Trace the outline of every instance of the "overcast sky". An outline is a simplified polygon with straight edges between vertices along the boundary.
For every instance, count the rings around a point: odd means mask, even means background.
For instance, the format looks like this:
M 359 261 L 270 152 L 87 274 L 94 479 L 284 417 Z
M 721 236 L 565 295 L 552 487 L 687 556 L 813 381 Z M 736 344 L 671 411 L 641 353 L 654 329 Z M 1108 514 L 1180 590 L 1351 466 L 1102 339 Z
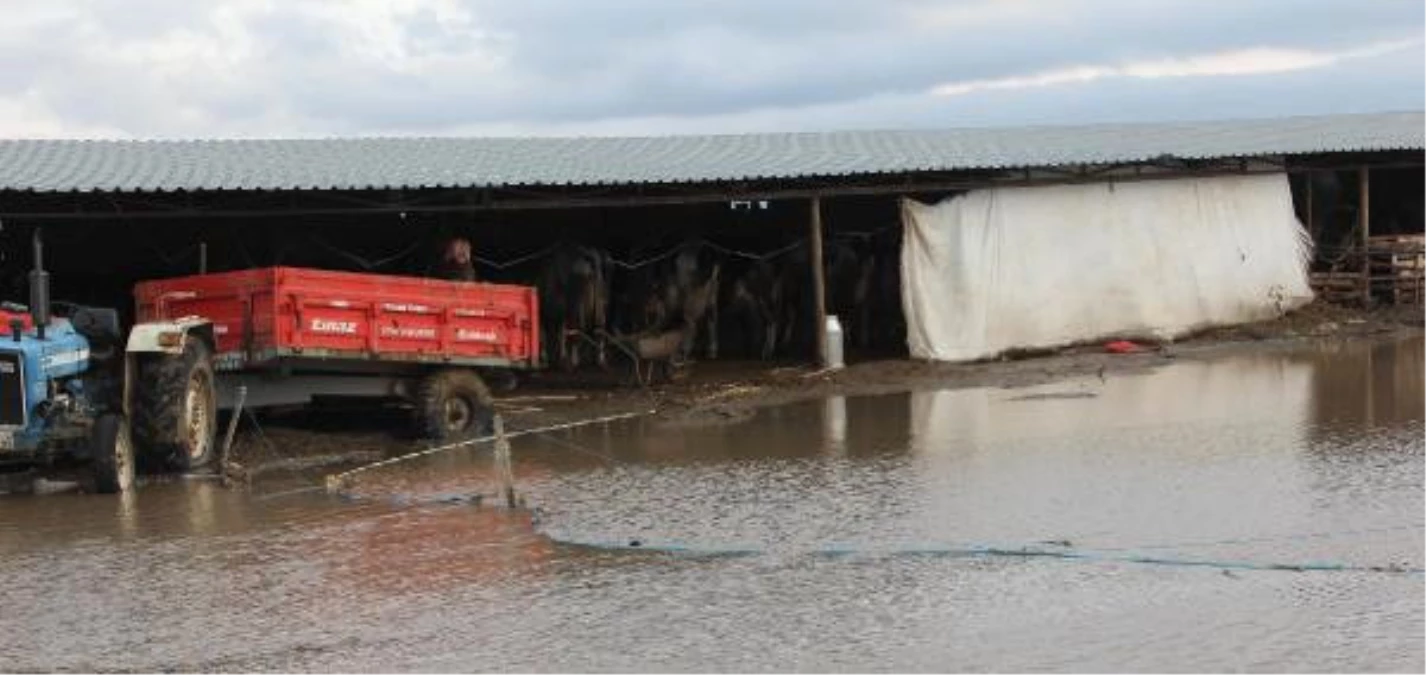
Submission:
M 0 28 L 0 137 L 295 137 L 373 135 L 627 135 L 1006 125 L 1221 118 L 1422 109 L 1426 78 L 1422 0 L 1047 0 L 883 1 L 437 0 L 5 0 Z

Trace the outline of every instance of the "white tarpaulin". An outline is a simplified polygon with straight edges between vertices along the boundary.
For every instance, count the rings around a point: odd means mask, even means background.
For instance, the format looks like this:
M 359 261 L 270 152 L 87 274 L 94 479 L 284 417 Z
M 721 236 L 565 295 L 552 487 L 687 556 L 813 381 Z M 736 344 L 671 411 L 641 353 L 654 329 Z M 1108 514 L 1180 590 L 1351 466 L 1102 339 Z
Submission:
M 1307 272 L 1311 240 L 1294 215 L 1287 177 L 1280 175 L 1155 180 L 1123 183 L 977 190 L 931 205 L 903 199 L 902 291 L 911 357 L 954 362 L 992 357 L 1013 348 L 1048 348 L 1109 337 L 1169 339 L 1202 328 L 1268 319 L 1311 301 Z

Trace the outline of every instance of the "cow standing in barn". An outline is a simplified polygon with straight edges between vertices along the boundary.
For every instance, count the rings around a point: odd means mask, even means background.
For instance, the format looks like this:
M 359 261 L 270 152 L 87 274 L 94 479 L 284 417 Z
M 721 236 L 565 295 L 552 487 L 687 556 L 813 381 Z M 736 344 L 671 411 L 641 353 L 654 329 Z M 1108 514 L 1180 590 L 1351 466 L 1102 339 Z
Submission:
M 607 330 L 611 261 L 606 251 L 566 243 L 556 246 L 540 272 L 537 282 L 541 312 L 542 336 L 547 361 L 567 370 L 578 368 L 584 361 L 583 355 L 592 347 L 589 340 Z M 605 362 L 605 350 L 594 345 L 593 358 L 602 366 Z
M 873 328 L 872 343 L 875 348 L 887 350 L 906 350 L 906 323 L 902 299 L 901 258 L 901 239 L 899 225 L 893 228 L 882 231 L 872 238 L 871 252 L 875 260 L 870 305 L 872 309 L 871 319 Z
M 621 296 L 620 327 L 626 333 L 656 333 L 674 330 L 684 331 L 675 355 L 675 360 L 688 360 L 699 342 L 704 343 L 706 356 L 712 360 L 718 353 L 718 300 L 722 265 L 713 252 L 698 242 L 689 242 L 682 245 L 667 258 L 633 272 Z
M 779 329 L 780 309 L 783 303 L 783 279 L 774 265 L 769 260 L 755 260 L 744 266 L 729 285 L 721 315 L 721 321 L 744 355 L 768 360 L 774 357 L 779 346 Z
M 838 316 L 844 326 L 851 345 L 865 350 L 870 346 L 873 327 L 871 320 L 871 292 L 874 280 L 875 262 L 867 237 L 833 239 L 824 246 L 824 264 L 827 287 L 827 313 Z
M 813 328 L 816 315 L 812 285 L 810 247 L 803 241 L 776 259 L 779 295 L 777 304 L 773 307 L 776 318 L 777 354 L 809 354 L 813 350 L 816 332 Z

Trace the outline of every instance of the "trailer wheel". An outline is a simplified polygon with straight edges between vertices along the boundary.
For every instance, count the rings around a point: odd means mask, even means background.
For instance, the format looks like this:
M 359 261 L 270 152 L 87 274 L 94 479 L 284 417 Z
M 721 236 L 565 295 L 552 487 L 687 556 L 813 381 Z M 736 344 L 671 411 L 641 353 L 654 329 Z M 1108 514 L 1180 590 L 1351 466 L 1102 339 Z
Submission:
M 493 399 L 487 386 L 476 373 L 468 369 L 446 369 L 434 373 L 422 380 L 417 391 L 416 409 L 418 428 L 424 437 L 440 440 L 454 440 L 481 436 L 493 432 Z
M 128 426 L 121 414 L 106 414 L 97 419 L 91 430 L 91 474 L 96 492 L 103 494 L 121 493 L 131 489 L 135 480 L 135 453 Z
M 214 373 L 208 346 L 200 339 L 190 338 L 185 341 L 183 353 L 176 355 L 165 355 L 141 361 L 133 414 L 136 439 L 147 455 L 156 460 L 167 470 L 184 471 L 203 467 L 211 463 L 216 454 L 217 405 Z

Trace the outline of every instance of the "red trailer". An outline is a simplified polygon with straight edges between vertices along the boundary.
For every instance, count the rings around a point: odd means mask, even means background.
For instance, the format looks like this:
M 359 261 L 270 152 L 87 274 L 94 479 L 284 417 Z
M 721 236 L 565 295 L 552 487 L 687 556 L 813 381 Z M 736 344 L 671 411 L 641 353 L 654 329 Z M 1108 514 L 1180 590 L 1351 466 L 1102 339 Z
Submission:
M 458 282 L 420 278 L 275 267 L 141 282 L 134 288 L 138 322 L 200 318 L 199 342 L 206 343 L 215 376 L 217 408 L 232 407 L 239 387 L 246 387 L 245 406 L 299 405 L 321 396 L 399 397 L 414 402 L 425 432 L 439 439 L 485 431 L 492 412 L 489 392 L 481 377 L 540 367 L 538 299 L 534 287 Z

